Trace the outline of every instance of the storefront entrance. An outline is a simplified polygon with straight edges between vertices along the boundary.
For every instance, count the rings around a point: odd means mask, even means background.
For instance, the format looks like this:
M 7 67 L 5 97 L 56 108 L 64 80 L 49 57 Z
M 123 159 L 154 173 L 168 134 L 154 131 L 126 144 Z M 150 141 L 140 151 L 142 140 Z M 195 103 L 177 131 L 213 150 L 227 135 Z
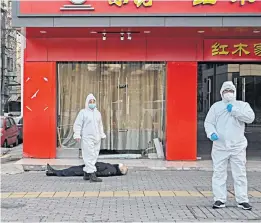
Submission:
M 110 151 L 116 151 L 119 153 L 140 153 L 148 148 L 149 142 L 156 138 L 164 139 L 165 133 L 165 63 L 133 62 L 97 63 L 80 62 L 76 63 L 58 63 L 58 126 L 57 130 L 58 134 L 58 146 L 65 148 L 80 148 L 73 139 L 73 124 L 80 109 L 84 108 L 86 96 L 90 93 L 94 94 L 97 100 L 97 106 L 102 115 L 103 123 L 107 139 L 102 143 L 101 150 Z
M 259 63 L 203 63 L 198 65 L 198 141 L 197 139 L 198 157 L 205 159 L 210 159 L 211 153 L 211 142 L 206 137 L 203 124 L 207 113 L 211 105 L 215 102 L 221 99 L 220 92 L 221 85 L 225 81 L 233 81 L 237 89 L 237 99 L 248 102 L 254 111 L 256 116 L 255 120 L 252 124 L 246 125 L 245 134 L 248 140 L 247 157 L 249 159 L 261 159 L 261 152 L 260 148 L 261 140 L 260 136 L 261 134 L 261 64 Z

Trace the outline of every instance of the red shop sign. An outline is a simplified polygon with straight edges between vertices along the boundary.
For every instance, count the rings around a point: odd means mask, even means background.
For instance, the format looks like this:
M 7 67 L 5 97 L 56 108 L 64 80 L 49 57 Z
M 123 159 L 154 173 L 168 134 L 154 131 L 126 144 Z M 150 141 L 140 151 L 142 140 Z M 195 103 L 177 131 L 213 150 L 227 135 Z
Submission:
M 209 61 L 222 61 L 241 60 L 246 61 L 252 60 L 257 61 L 261 61 L 261 39 L 228 39 L 214 40 L 210 39 L 212 40 L 205 40 L 204 43 L 204 60 Z
M 261 0 L 69 0 L 20 0 L 20 16 L 31 14 L 37 15 L 68 14 L 108 14 L 127 14 L 125 15 L 136 14 L 150 15 L 157 14 L 184 14 L 189 16 L 189 14 L 202 14 L 206 15 L 217 14 L 261 14 Z

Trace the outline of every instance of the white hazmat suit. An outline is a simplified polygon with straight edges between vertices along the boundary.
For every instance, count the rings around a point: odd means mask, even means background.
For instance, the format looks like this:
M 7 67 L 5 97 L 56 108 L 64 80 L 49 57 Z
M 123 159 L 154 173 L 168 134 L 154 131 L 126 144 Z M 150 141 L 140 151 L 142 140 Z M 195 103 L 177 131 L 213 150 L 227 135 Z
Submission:
M 234 85 L 231 81 L 224 82 L 220 92 L 222 100 L 212 105 L 206 117 L 204 125 L 207 136 L 210 140 L 213 133 L 217 135 L 218 139 L 213 142 L 212 153 L 213 167 L 212 188 L 215 201 L 220 201 L 225 203 L 227 199 L 227 190 L 226 186 L 228 161 L 230 161 L 232 174 L 234 182 L 235 198 L 238 203 L 248 203 L 248 194 L 246 172 L 246 156 L 247 140 L 244 135 L 245 127 L 245 123 L 251 123 L 255 120 L 255 115 L 249 104 L 245 102 L 236 100 L 236 89 Z M 234 92 L 233 97 L 229 101 L 224 98 L 223 95 L 224 90 L 233 90 Z M 232 104 L 232 110 L 230 113 L 227 109 L 227 104 Z
M 74 139 L 81 139 L 81 143 L 82 155 L 85 165 L 83 171 L 87 173 L 94 173 L 97 171 L 95 165 L 97 161 L 100 149 L 101 139 L 107 138 L 104 133 L 102 121 L 101 114 L 96 108 L 92 109 L 89 108 L 89 104 L 90 100 L 96 100 L 93 94 L 88 94 L 86 101 L 85 108 L 80 111 L 76 119 L 73 127 L 74 133 Z

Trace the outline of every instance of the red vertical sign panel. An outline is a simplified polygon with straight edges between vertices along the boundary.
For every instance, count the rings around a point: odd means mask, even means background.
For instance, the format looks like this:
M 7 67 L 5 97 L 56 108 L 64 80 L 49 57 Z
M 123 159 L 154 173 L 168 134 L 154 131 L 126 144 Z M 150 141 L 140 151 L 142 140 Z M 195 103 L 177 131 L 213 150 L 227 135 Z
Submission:
M 49 158 L 55 158 L 56 152 L 56 62 L 25 62 L 24 79 L 24 142 L 23 149 L 24 147 L 24 157 Z
M 166 152 L 166 160 L 196 160 L 197 152 L 197 62 L 168 62 L 167 69 L 167 118 L 166 129 L 167 133 Z

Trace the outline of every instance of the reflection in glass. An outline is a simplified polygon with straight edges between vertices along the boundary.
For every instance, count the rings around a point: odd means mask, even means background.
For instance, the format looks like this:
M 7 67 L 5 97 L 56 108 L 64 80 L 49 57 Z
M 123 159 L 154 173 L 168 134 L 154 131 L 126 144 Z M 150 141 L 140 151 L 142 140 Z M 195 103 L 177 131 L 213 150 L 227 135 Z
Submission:
M 97 106 L 102 115 L 104 127 L 107 138 L 102 144 L 101 149 L 129 151 L 146 149 L 149 142 L 154 138 L 164 138 L 164 132 L 165 96 L 165 64 L 161 63 L 59 63 L 58 68 L 58 87 L 59 91 L 58 112 L 58 133 L 60 136 L 60 141 L 63 147 L 74 148 L 80 148 L 73 139 L 73 131 L 72 127 L 79 110 L 84 107 L 86 97 L 89 93 L 93 93 L 97 100 Z
M 237 89 L 237 100 L 242 100 L 249 103 L 254 111 L 256 116 L 254 123 L 246 125 L 246 136 L 249 142 L 247 153 L 248 158 L 261 159 L 261 152 L 260 148 L 261 140 L 261 72 L 261 64 L 245 64 L 225 63 L 221 64 L 209 63 L 200 63 L 198 66 L 198 133 L 197 137 L 198 147 L 198 156 L 204 159 L 210 159 L 212 143 L 206 137 L 203 124 L 207 113 L 211 105 L 215 102 L 221 100 L 220 89 L 224 81 L 233 81 Z

